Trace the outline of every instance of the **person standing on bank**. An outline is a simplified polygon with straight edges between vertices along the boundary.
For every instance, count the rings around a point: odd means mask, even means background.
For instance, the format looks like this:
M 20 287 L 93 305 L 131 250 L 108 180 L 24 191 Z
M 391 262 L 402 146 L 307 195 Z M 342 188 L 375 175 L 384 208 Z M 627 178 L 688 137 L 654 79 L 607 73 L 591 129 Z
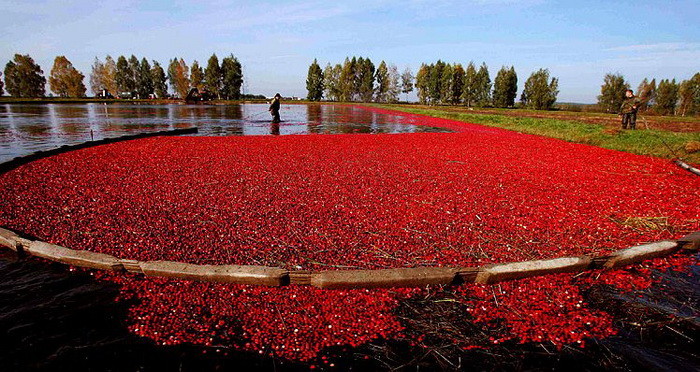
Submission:
M 273 117 L 272 122 L 274 123 L 278 123 L 281 121 L 279 112 L 280 108 L 280 101 L 282 97 L 278 92 L 274 97 L 269 107 L 269 111 Z
M 620 108 L 620 114 L 622 118 L 622 129 L 636 129 L 636 120 L 637 112 L 641 104 L 641 100 L 638 97 L 634 96 L 632 89 L 627 89 L 625 93 L 626 97 L 622 104 Z

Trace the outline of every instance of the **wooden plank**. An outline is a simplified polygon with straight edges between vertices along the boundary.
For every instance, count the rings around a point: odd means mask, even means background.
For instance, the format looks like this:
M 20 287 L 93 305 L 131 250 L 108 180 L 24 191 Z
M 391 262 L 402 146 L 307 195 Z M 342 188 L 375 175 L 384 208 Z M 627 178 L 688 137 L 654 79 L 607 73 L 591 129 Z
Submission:
M 478 274 L 475 281 L 482 284 L 490 284 L 504 281 L 558 273 L 575 272 L 582 271 L 588 268 L 592 264 L 592 259 L 587 256 L 580 256 L 576 257 L 566 257 L 544 260 L 539 260 L 488 265 L 484 267 Z
M 321 288 L 330 289 L 365 288 L 396 287 L 413 287 L 440 284 L 452 284 L 455 280 L 458 268 L 426 267 L 414 268 L 383 269 L 375 270 L 351 270 L 325 271 L 313 274 L 311 278 L 311 285 Z
M 124 270 L 118 258 L 105 254 L 87 251 L 79 251 L 40 241 L 32 241 L 26 249 L 26 252 L 32 255 L 59 262 L 81 267 L 115 271 Z
M 286 284 L 288 277 L 288 272 L 280 268 L 257 266 L 225 265 L 199 265 L 186 263 L 166 261 L 151 261 L 138 263 L 144 275 L 151 276 L 166 277 L 190 280 L 242 284 L 276 286 L 280 286 Z
M 672 241 L 660 241 L 657 242 L 646 244 L 620 250 L 612 254 L 610 259 L 604 265 L 605 268 L 617 268 L 640 262 L 649 259 L 669 255 L 676 251 L 679 247 L 679 243 Z

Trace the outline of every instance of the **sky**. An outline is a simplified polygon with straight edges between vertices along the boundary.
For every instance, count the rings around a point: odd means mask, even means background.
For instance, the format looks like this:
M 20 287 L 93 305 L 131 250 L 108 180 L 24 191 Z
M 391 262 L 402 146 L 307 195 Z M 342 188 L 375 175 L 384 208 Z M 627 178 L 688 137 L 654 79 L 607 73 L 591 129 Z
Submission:
M 687 79 L 700 70 L 700 1 L 654 1 L 452 0 L 256 1 L 94 1 L 46 0 L 16 1 L 0 0 L 0 63 L 5 64 L 15 53 L 30 54 L 48 76 L 56 55 L 64 55 L 88 77 L 95 57 L 134 55 L 167 64 L 169 59 L 182 56 L 189 65 L 195 59 L 203 66 L 213 52 L 221 57 L 232 54 L 239 58 L 244 68 L 244 93 L 271 95 L 278 91 L 286 96 L 306 96 L 305 80 L 309 65 L 316 57 L 322 66 L 343 61 L 346 56 L 367 56 L 377 64 L 382 60 L 398 65 L 400 72 L 409 66 L 415 74 L 421 64 L 441 60 L 452 63 L 486 62 L 493 79 L 502 65 L 515 66 L 521 89 L 529 74 L 540 68 L 548 68 L 553 76 L 559 78 L 559 102 L 595 103 L 605 73 L 621 73 L 635 89 L 643 77 Z

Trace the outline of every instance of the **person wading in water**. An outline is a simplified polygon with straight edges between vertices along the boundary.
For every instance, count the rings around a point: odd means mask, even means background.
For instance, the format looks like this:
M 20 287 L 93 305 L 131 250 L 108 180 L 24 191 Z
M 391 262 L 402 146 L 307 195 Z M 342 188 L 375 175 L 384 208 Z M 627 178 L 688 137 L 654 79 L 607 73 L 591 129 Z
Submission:
M 269 111 L 273 117 L 272 122 L 274 123 L 278 123 L 281 121 L 279 112 L 280 108 L 280 101 L 282 97 L 278 92 L 274 97 L 269 107 Z

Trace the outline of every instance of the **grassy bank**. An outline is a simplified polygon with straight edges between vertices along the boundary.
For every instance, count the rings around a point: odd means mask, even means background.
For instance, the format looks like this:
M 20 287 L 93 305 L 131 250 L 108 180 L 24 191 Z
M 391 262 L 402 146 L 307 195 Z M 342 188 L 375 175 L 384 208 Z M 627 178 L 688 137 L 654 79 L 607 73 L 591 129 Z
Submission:
M 447 112 L 469 113 L 471 114 L 502 115 L 516 117 L 544 118 L 578 122 L 588 124 L 598 124 L 617 129 L 620 125 L 620 118 L 617 114 L 597 112 L 585 112 L 565 110 L 535 110 L 519 108 L 518 109 L 492 108 L 467 108 L 463 106 L 431 106 L 416 104 L 410 104 L 410 108 L 427 109 L 438 109 Z M 644 128 L 648 127 L 654 129 L 677 132 L 700 132 L 700 117 L 696 116 L 665 116 L 653 115 L 647 112 L 639 114 L 639 124 L 640 128 Z
M 700 164 L 700 152 L 690 153 L 686 152 L 685 147 L 688 142 L 695 141 L 700 141 L 700 132 L 690 133 L 680 133 L 663 130 L 643 129 L 632 131 L 620 131 L 605 125 L 553 118 L 524 117 L 495 113 L 491 114 L 473 113 L 465 110 L 461 111 L 448 108 L 418 108 L 405 105 L 371 105 L 373 106 L 411 113 L 486 125 L 525 133 L 545 136 L 565 140 L 571 142 L 588 144 L 610 149 L 671 159 L 675 157 L 664 142 L 679 156 L 688 161 L 695 164 Z M 643 123 L 638 121 L 638 126 L 644 127 Z

